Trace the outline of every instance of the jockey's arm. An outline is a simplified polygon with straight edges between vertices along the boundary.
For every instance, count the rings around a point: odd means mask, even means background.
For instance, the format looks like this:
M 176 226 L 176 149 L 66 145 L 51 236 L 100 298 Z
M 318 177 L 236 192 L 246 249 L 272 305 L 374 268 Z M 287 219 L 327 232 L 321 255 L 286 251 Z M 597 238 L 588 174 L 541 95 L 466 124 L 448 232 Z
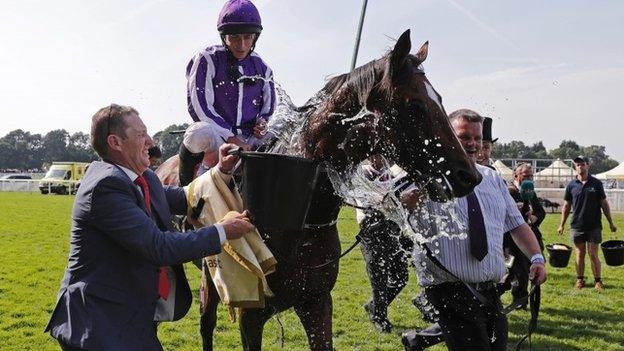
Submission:
M 188 110 L 192 118 L 197 121 L 205 121 L 212 120 L 220 126 L 226 129 L 230 128 L 222 117 L 216 111 L 214 107 L 214 85 L 205 83 L 211 81 L 215 74 L 214 65 L 207 60 L 212 60 L 209 55 L 208 58 L 199 52 L 189 63 L 187 69 L 187 86 Z

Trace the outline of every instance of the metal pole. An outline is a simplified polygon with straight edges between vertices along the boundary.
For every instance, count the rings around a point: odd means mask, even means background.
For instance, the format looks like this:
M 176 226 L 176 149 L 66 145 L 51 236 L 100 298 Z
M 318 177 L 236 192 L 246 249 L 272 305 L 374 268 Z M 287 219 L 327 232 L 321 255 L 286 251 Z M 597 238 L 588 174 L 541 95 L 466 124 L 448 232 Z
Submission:
M 362 8 L 360 18 L 355 44 L 351 65 L 351 70 L 352 72 L 355 68 L 358 54 L 361 35 L 364 20 L 366 11 L 367 4 L 367 0 L 363 0 Z

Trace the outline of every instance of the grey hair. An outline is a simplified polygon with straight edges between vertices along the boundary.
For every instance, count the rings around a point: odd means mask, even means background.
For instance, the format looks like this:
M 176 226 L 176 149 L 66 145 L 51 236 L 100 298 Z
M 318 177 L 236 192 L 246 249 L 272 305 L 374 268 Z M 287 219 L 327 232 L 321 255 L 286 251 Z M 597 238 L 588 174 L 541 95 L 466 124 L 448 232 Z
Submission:
M 483 117 L 474 111 L 469 109 L 460 109 L 451 113 L 448 117 L 450 122 L 452 123 L 456 121 L 457 120 L 464 120 L 468 122 L 479 123 L 483 124 Z
M 532 168 L 532 165 L 529 163 L 519 163 L 514 170 L 514 176 L 518 176 L 521 172 L 525 170 L 525 169 Z

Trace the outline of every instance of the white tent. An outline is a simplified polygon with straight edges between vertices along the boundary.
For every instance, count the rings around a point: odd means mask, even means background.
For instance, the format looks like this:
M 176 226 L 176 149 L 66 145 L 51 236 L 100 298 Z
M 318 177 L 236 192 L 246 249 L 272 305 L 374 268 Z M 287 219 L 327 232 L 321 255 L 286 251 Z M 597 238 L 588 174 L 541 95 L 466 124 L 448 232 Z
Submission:
M 619 165 L 612 169 L 602 173 L 595 175 L 596 178 L 604 180 L 611 179 L 620 180 L 624 180 L 624 162 L 623 162 L 619 164 Z
M 508 180 L 514 179 L 513 178 L 514 174 L 513 170 L 504 164 L 501 160 L 496 160 L 492 165 L 500 175 L 501 175 L 503 179 Z
M 564 162 L 557 158 L 552 164 L 535 174 L 534 178 L 537 180 L 541 180 L 557 182 L 566 182 L 574 178 L 574 169 L 565 164 Z

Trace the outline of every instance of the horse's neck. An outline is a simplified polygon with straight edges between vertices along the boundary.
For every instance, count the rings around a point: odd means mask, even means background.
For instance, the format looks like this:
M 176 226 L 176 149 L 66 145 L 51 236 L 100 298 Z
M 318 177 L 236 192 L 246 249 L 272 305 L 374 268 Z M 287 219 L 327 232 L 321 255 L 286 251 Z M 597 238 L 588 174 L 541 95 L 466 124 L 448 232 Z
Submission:
M 366 119 L 354 118 L 361 110 L 351 105 L 332 108 L 320 108 L 313 114 L 308 122 L 306 130 L 303 137 L 305 156 L 327 162 L 337 171 L 343 171 L 351 163 L 357 163 L 368 156 L 373 144 L 369 138 L 374 132 L 374 127 Z

